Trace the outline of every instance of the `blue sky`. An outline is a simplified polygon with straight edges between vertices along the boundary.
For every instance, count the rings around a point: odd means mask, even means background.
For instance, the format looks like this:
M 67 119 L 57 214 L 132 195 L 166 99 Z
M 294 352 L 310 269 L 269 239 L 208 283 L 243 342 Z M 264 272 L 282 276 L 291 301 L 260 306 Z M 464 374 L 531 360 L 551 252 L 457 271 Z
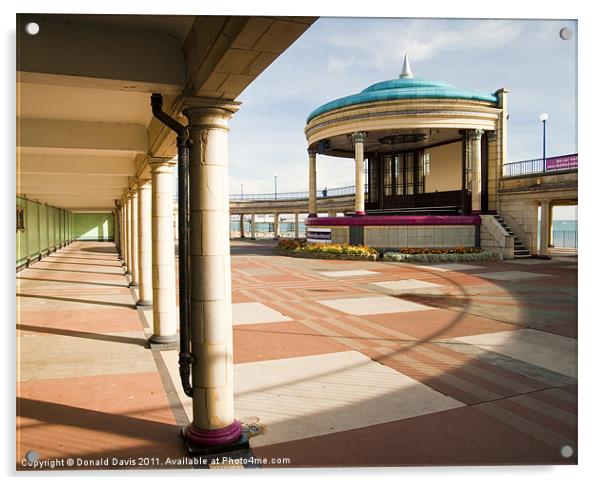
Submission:
M 547 154 L 551 156 L 576 152 L 577 79 L 577 26 L 575 21 L 543 20 L 499 20 L 352 18 L 322 17 L 239 96 L 244 105 L 231 121 L 230 148 L 230 192 L 238 194 L 243 183 L 245 193 L 274 191 L 274 175 L 278 174 L 278 191 L 307 190 L 307 167 L 306 142 L 303 131 L 307 115 L 316 107 L 330 100 L 358 92 L 372 83 L 397 77 L 401 69 L 404 52 L 409 54 L 414 75 L 448 82 L 458 87 L 493 92 L 502 86 L 509 90 L 509 132 L 508 145 L 509 161 L 541 157 L 542 150 L 540 112 L 549 112 Z M 349 160 L 319 156 L 317 167 L 318 187 L 353 185 L 353 166 Z M 560 39 L 559 30 L 566 25 L 573 30 L 574 36 L 568 41 Z

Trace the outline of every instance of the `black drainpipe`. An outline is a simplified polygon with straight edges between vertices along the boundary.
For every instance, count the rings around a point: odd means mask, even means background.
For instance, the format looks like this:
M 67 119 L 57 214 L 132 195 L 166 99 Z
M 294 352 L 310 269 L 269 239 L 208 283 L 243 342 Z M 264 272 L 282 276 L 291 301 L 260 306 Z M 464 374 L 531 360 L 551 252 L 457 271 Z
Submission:
M 180 337 L 179 369 L 183 390 L 187 396 L 192 397 L 193 391 L 190 383 L 191 365 L 194 359 L 191 353 L 190 332 L 190 289 L 189 280 L 190 276 L 189 239 L 190 235 L 189 218 L 189 148 L 190 141 L 187 128 L 171 117 L 162 110 L 163 95 L 154 92 L 151 96 L 152 113 L 155 117 L 177 134 L 178 168 L 178 245 L 179 263 Z

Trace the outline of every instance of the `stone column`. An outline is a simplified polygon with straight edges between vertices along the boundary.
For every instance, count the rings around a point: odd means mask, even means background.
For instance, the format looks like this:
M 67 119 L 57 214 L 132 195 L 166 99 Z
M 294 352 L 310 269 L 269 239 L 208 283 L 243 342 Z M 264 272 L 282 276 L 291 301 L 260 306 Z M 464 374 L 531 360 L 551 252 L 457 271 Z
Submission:
M 276 240 L 279 236 L 279 218 L 280 214 L 279 213 L 275 213 L 274 216 L 274 221 L 273 225 L 274 233 L 274 237 Z
M 365 215 L 365 208 L 364 193 L 365 189 L 364 174 L 364 144 L 366 137 L 365 132 L 355 132 L 351 138 L 355 148 L 355 214 L 359 216 Z
M 126 228 L 126 204 L 125 199 L 122 198 L 121 203 L 121 211 L 122 217 L 121 226 L 122 232 L 121 230 L 122 248 L 122 255 L 123 265 L 126 266 L 126 259 L 127 251 L 126 236 L 127 233 Z
M 168 344 L 178 340 L 177 329 L 175 254 L 175 249 L 173 233 L 173 171 L 174 161 L 161 159 L 149 159 L 152 180 L 151 187 L 151 209 L 152 213 L 151 226 L 152 241 L 151 245 L 152 263 L 152 293 L 153 315 L 153 334 L 149 340 L 151 344 Z
M 251 239 L 255 239 L 255 213 L 251 214 L 251 223 L 250 229 L 251 235 Z
M 114 241 L 119 254 L 121 254 L 121 228 L 120 226 L 121 222 L 120 211 L 120 207 L 117 203 L 115 209 L 113 209 L 114 225 Z M 67 241 L 69 244 L 69 218 L 68 213 L 66 218 L 67 224 Z
M 240 103 L 202 98 L 191 98 L 189 107 L 182 111 L 189 121 L 188 127 L 192 143 L 190 150 L 190 208 L 191 235 L 190 246 L 192 279 L 191 284 L 191 333 L 193 362 L 192 369 L 193 395 L 193 421 L 185 431 L 185 436 L 190 444 L 203 447 L 234 443 L 242 436 L 242 425 L 234 418 L 233 379 L 232 305 L 229 231 L 228 152 L 228 120 L 238 109 Z
M 309 217 L 317 217 L 317 203 L 316 196 L 317 192 L 316 173 L 316 151 L 312 149 L 308 149 L 309 161 L 309 192 L 308 196 L 309 204 Z
M 126 275 L 131 275 L 132 262 L 131 253 L 131 236 L 132 206 L 131 193 L 126 194 L 126 225 L 125 229 L 126 257 Z
M 240 214 L 240 235 L 241 239 L 243 239 L 245 238 L 244 227 L 244 214 Z
M 152 305 L 152 209 L 151 184 L 149 180 L 144 180 L 140 182 L 138 190 L 138 210 L 137 214 L 138 230 L 138 268 L 139 298 L 137 302 L 137 306 L 148 306 Z
M 549 245 L 550 223 L 550 207 L 549 200 L 541 200 L 541 210 L 540 233 L 540 241 L 539 256 L 547 258 L 549 257 L 548 253 Z
M 134 188 L 131 197 L 131 212 L 130 235 L 130 257 L 131 263 L 130 267 L 131 277 L 130 287 L 137 287 L 139 283 L 138 281 L 139 277 L 138 268 L 138 193 L 136 188 Z
M 299 214 L 300 213 L 296 212 L 294 214 L 294 235 L 295 239 L 298 239 L 299 237 Z
M 482 193 L 481 178 L 481 138 L 484 131 L 480 129 L 470 131 L 469 141 L 470 139 L 470 151 L 471 183 L 472 199 L 471 203 L 472 207 L 472 212 L 477 212 L 481 211 L 481 197 Z
M 127 250 L 128 246 L 127 241 L 127 200 L 122 196 L 121 203 L 121 213 L 122 217 L 121 224 L 121 233 L 122 249 L 121 253 L 123 262 L 122 266 L 125 266 L 127 271 Z

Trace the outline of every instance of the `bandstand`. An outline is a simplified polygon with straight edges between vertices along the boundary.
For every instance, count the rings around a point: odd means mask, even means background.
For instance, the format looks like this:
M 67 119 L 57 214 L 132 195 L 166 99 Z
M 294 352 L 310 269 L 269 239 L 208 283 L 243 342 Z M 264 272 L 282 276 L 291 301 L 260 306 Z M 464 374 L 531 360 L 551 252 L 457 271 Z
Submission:
M 373 84 L 359 93 L 331 101 L 315 109 L 308 117 L 305 132 L 308 144 L 309 164 L 309 208 L 308 229 L 331 241 L 370 245 L 377 248 L 398 247 L 429 247 L 480 246 L 481 215 L 495 212 L 501 167 L 506 158 L 507 91 L 501 88 L 492 94 L 457 88 L 443 82 L 414 77 L 406 56 L 400 77 Z M 354 212 L 338 217 L 317 217 L 316 202 L 316 159 L 319 154 L 354 159 L 356 195 Z

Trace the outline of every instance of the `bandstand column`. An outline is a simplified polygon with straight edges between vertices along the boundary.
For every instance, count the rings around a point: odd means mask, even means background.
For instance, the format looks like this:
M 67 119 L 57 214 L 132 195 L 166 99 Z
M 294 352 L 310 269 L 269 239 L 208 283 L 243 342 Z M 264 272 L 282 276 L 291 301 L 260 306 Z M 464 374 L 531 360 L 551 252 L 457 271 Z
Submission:
M 175 254 L 173 231 L 173 169 L 175 162 L 171 160 L 159 159 L 149 159 L 148 163 L 151 168 L 151 227 L 152 241 L 151 245 L 152 263 L 152 294 L 153 316 L 153 334 L 150 339 L 150 344 L 168 344 L 178 340 L 177 329 Z
M 149 180 L 142 180 L 139 186 L 138 193 L 138 266 L 139 298 L 137 302 L 137 306 L 148 306 L 152 304 L 152 213 L 151 184 Z
M 255 213 L 251 214 L 251 226 L 250 224 L 251 239 L 255 239 Z
M 130 251 L 131 267 L 130 265 L 131 278 L 130 287 L 137 287 L 139 278 L 138 269 L 138 191 L 135 187 L 132 192 L 131 201 L 131 212 L 130 235 Z
M 481 179 L 481 138 L 484 131 L 480 129 L 470 131 L 470 154 L 471 160 L 470 160 L 472 187 L 471 186 L 472 196 L 471 204 L 473 213 L 481 211 L 482 182 Z
M 240 214 L 240 235 L 241 239 L 243 239 L 245 238 L 244 225 L 244 214 Z
M 351 136 L 355 151 L 355 215 L 365 215 L 364 186 L 365 185 L 364 178 L 364 144 L 366 137 L 365 132 L 356 132 Z
M 240 103 L 214 99 L 198 98 L 187 101 L 193 106 L 182 110 L 189 121 L 188 127 L 192 144 L 190 148 L 190 223 L 191 309 L 192 371 L 193 395 L 193 422 L 186 428 L 185 437 L 190 445 L 206 447 L 235 443 L 242 435 L 242 425 L 234 417 L 232 310 L 229 226 L 228 165 L 228 120 L 238 109 Z
M 316 167 L 316 151 L 312 149 L 308 149 L 309 161 L 309 192 L 308 196 L 309 206 L 309 217 L 317 217 L 317 196 Z

